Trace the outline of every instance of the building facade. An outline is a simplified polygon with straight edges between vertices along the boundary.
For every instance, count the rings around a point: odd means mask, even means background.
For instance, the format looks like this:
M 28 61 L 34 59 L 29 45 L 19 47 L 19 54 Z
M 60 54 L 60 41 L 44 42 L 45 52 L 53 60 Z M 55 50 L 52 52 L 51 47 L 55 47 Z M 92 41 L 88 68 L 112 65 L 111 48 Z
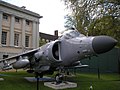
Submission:
M 24 6 L 22 7 L 18 7 L 14 5 L 10 4 L 0 0 L 0 59 L 2 58 L 4 54 L 12 55 L 15 54 L 23 52 L 25 50 L 29 50 L 39 47 L 39 19 L 43 17 L 38 14 L 28 10 L 26 10 Z

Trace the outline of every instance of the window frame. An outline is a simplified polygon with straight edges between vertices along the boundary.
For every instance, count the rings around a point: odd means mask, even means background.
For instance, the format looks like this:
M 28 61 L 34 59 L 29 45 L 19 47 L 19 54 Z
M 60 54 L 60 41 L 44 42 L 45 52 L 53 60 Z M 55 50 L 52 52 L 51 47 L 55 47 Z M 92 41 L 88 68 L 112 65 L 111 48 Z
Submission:
M 26 25 L 30 26 L 28 25 L 30 25 L 30 21 L 28 20 L 26 20 Z
M 2 31 L 1 44 L 3 45 L 7 45 L 7 32 L 6 31 Z
M 15 17 L 15 21 L 16 23 L 20 23 L 20 18 L 19 17 Z
M 16 33 L 14 35 L 14 44 L 15 46 L 19 46 L 19 42 L 20 34 Z
M 8 22 L 8 15 L 7 14 L 3 14 L 3 20 L 7 20 Z
M 30 37 L 31 36 L 27 35 L 25 37 L 25 47 L 30 47 L 29 43 L 30 41 Z

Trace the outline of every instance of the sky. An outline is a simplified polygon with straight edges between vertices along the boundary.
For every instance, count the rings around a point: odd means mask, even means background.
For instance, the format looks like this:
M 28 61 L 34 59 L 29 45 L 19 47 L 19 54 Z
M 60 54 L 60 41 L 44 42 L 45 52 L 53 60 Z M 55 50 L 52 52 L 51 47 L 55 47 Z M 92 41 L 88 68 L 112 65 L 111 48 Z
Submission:
M 64 17 L 67 13 L 67 10 L 65 8 L 64 2 L 61 2 L 61 0 L 1 0 L 7 2 L 20 7 L 25 6 L 27 10 L 29 10 L 37 13 L 41 15 L 42 16 L 44 17 L 41 19 L 40 20 L 39 31 L 44 33 L 51 34 L 53 35 L 55 30 L 58 30 L 59 32 L 60 34 L 60 32 L 65 30 L 64 25 L 64 21 L 65 23 Z

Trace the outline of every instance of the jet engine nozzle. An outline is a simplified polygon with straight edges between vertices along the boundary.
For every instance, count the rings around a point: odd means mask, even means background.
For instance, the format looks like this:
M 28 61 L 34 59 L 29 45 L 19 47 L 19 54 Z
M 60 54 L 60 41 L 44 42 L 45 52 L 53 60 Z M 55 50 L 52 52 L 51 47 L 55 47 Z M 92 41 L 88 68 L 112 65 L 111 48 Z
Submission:
M 95 51 L 95 53 L 99 54 L 104 53 L 110 50 L 117 44 L 117 40 L 113 39 L 112 37 L 106 36 L 95 36 L 95 37 L 92 42 L 92 46 L 94 51 Z

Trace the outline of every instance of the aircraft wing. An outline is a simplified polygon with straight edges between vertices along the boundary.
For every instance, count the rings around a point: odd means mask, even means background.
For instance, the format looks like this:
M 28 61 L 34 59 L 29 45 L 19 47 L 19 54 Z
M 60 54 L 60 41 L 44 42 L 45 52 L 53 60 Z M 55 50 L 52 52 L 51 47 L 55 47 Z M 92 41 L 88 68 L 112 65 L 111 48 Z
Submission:
M 12 67 L 15 69 L 29 68 L 30 70 L 34 70 L 36 72 L 41 72 L 39 73 L 46 71 L 48 71 L 50 68 L 52 72 L 54 67 L 54 70 L 58 64 L 62 62 L 61 57 L 59 57 L 60 55 L 60 41 L 56 40 L 57 41 L 53 41 L 50 43 L 48 43 L 36 49 L 31 50 L 26 52 L 20 53 L 22 54 L 18 54 L 14 56 L 13 56 L 0 60 L 0 64 L 1 63 L 3 64 L 2 69 L 6 70 L 7 68 L 7 70 Z M 52 69 L 49 67 L 53 67 Z
M 30 56 L 39 50 L 40 50 L 40 48 L 36 48 L 38 49 L 35 49 L 25 52 L 12 56 L 4 59 L 0 60 L 0 63 L 6 61 L 8 61 L 12 59 L 19 58 L 21 56 Z
M 39 50 L 41 49 L 39 48 L 31 50 L 30 51 L 24 52 L 20 54 L 15 55 L 1 60 L 0 59 L 0 63 L 3 63 L 3 65 L 1 69 L 4 70 L 14 69 L 12 68 L 16 69 L 25 68 L 26 66 L 30 64 L 30 62 L 29 58 L 32 57 L 33 57 L 34 53 L 35 53 Z M 25 58 L 23 58 L 24 56 Z M 26 58 L 26 57 L 27 57 L 28 58 Z

